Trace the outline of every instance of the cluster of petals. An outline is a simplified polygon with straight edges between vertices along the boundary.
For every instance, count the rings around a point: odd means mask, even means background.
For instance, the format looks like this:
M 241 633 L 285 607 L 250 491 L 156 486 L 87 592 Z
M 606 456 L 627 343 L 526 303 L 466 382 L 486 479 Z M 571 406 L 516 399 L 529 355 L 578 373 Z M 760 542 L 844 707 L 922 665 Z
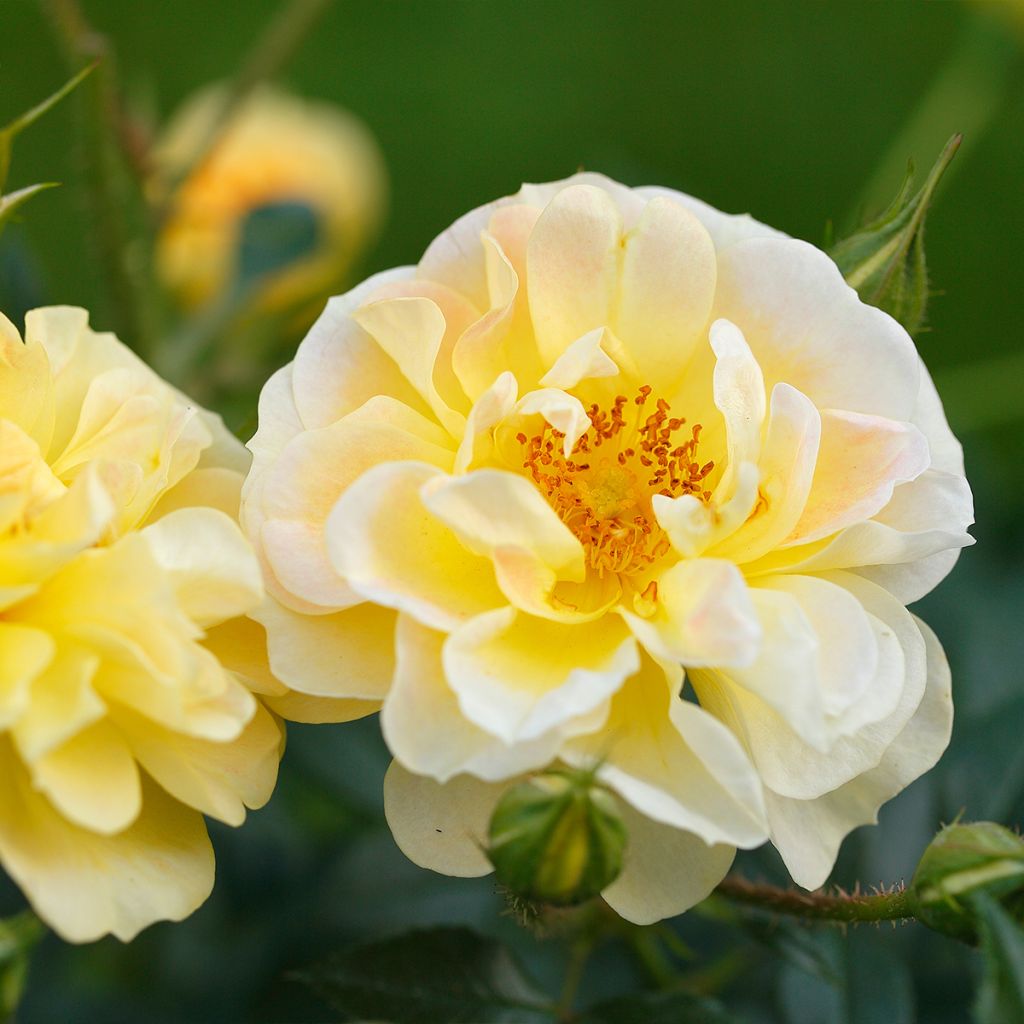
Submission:
M 490 812 L 509 783 L 548 765 L 599 765 L 599 778 L 620 797 L 629 832 L 625 868 L 603 896 L 623 917 L 649 923 L 701 900 L 726 872 L 736 851 L 772 840 L 798 884 L 813 888 L 827 879 L 843 837 L 935 762 L 948 742 L 952 712 L 948 665 L 934 635 L 905 608 L 944 578 L 969 540 L 972 503 L 961 456 L 928 374 L 908 334 L 890 316 L 861 302 L 825 253 L 743 216 L 725 215 L 688 196 L 658 188 L 629 189 L 597 175 L 582 174 L 563 182 L 534 186 L 466 214 L 428 248 L 419 265 L 381 274 L 329 303 L 290 363 L 266 383 L 241 519 L 259 554 L 270 598 L 255 614 L 267 630 L 270 668 L 292 690 L 298 717 L 347 719 L 378 710 L 394 762 L 385 781 L 386 814 L 398 844 L 415 862 L 449 874 L 479 875 L 491 869 L 482 848 Z
M 192 406 L 111 336 L 90 331 L 85 310 L 56 306 L 28 313 L 24 342 L 11 322 L 0 315 L 0 776 L 0 861 L 43 919 L 69 941 L 86 941 L 111 933 L 126 941 L 157 919 L 180 920 L 204 901 L 213 884 L 214 862 L 203 814 L 234 825 L 268 799 L 275 782 L 282 741 L 279 723 L 251 691 L 281 691 L 249 653 L 261 643 L 258 627 L 245 616 L 264 598 L 259 565 L 237 523 L 239 492 L 249 458 L 216 418 Z

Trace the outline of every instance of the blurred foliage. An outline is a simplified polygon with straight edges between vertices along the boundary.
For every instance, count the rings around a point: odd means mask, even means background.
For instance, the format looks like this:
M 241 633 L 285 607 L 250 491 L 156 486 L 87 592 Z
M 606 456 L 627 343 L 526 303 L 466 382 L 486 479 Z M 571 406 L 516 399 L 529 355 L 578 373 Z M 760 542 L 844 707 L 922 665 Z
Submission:
M 843 885 L 908 880 L 937 823 L 963 815 L 1016 825 L 1024 819 L 1024 686 L 1024 465 L 1020 442 L 1024 361 L 1017 281 L 1024 261 L 1024 24 L 1011 4 L 768 5 L 748 0 L 725 5 L 667 0 L 530 0 L 522 4 L 353 0 L 332 6 L 283 76 L 293 90 L 346 105 L 369 124 L 382 143 L 392 181 L 391 223 L 358 274 L 415 261 L 433 236 L 467 209 L 529 181 L 563 177 L 582 165 L 634 184 L 670 185 L 820 244 L 827 220 L 843 235 L 880 211 L 909 159 L 924 168 L 956 130 L 966 137 L 929 220 L 929 273 L 935 294 L 919 343 L 964 445 L 978 506 L 977 547 L 967 552 L 953 577 L 916 608 L 941 636 L 953 667 L 957 717 L 952 746 L 938 767 L 882 810 L 879 828 L 858 830 L 845 844 L 833 879 Z M 292 975 L 336 949 L 342 957 L 415 928 L 470 928 L 485 936 L 468 958 L 486 961 L 501 944 L 541 992 L 560 992 L 572 952 L 555 938 L 540 940 L 505 913 L 492 879 L 450 879 L 417 869 L 397 851 L 384 825 L 379 788 L 387 760 L 375 720 L 335 727 L 291 727 L 279 791 L 240 831 L 213 826 L 219 876 L 213 898 L 185 924 L 154 926 L 128 947 L 112 939 L 76 949 L 47 936 L 34 957 L 19 1020 L 24 1024 L 70 1019 L 83 1024 L 335 1020 L 339 1013 Z M 997 905 L 982 902 L 984 956 L 920 926 L 838 929 L 764 920 L 713 902 L 656 932 L 625 929 L 596 945 L 583 967 L 575 1006 L 589 1008 L 588 1024 L 678 1019 L 777 1024 L 963 1024 L 976 1004 L 979 1024 L 1003 1020 L 1020 994 L 1020 933 Z M 122 313 L 94 239 L 83 183 L 104 166 L 79 130 L 82 106 L 103 97 L 110 80 L 94 77 L 89 93 L 55 109 L 18 150 L 9 181 L 12 191 L 50 179 L 66 183 L 21 210 L 0 241 L 0 308 L 14 319 L 43 301 L 86 305 L 98 329 L 118 324 Z M 280 6 L 273 0 L 231 5 L 85 0 L 87 15 L 112 44 L 133 119 L 155 128 L 194 90 L 231 72 Z M 0 123 L 27 109 L 65 80 L 60 51 L 35 0 L 1 0 Z M 296 322 L 285 345 L 258 335 L 231 356 L 235 393 L 221 405 L 235 427 L 252 421 L 260 377 L 290 357 L 302 327 Z M 747 876 L 784 884 L 786 873 L 771 849 L 741 855 L 736 867 Z M 24 907 L 16 888 L 4 883 L 0 913 Z M 129 248 L 129 277 L 149 255 Z

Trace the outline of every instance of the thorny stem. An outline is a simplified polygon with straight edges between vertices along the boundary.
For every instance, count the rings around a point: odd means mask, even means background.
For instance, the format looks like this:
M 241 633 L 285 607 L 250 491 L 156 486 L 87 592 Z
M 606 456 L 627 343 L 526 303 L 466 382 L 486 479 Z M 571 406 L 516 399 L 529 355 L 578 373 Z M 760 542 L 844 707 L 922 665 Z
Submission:
M 733 901 L 774 913 L 800 917 L 808 920 L 847 923 L 858 923 L 908 920 L 914 917 L 908 903 L 906 890 L 902 888 L 869 894 L 857 892 L 850 894 L 844 893 L 806 892 L 750 882 L 737 876 L 729 876 L 718 885 L 716 892 Z

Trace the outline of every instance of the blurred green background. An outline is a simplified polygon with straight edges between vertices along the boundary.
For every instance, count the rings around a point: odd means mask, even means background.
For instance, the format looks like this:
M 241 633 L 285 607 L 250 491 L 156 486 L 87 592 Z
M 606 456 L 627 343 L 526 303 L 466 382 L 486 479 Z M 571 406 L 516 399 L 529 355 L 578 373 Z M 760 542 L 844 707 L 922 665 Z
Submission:
M 388 162 L 393 196 L 387 225 L 363 272 L 416 261 L 431 238 L 465 210 L 529 182 L 563 177 L 583 166 L 635 185 L 657 183 L 690 192 L 727 211 L 744 212 L 820 245 L 830 219 L 840 234 L 890 199 L 911 156 L 923 174 L 954 130 L 966 136 L 929 219 L 927 248 L 935 296 L 920 346 L 964 443 L 977 502 L 977 547 L 966 552 L 952 578 L 915 609 L 938 630 L 952 662 L 958 716 L 952 746 L 940 766 L 883 809 L 880 828 L 859 830 L 845 845 L 834 880 L 867 884 L 905 880 L 938 823 L 958 814 L 1019 824 L 1024 816 L 1024 528 L 1024 321 L 1020 303 L 1024 247 L 1024 4 L 937 3 L 485 2 L 337 2 L 299 51 L 282 80 L 301 94 L 333 100 L 358 113 L 376 133 Z M 213 826 L 219 878 L 212 899 L 185 924 L 154 926 L 129 947 L 112 940 L 77 949 L 47 938 L 34 963 L 20 1022 L 330 1021 L 331 1013 L 286 975 L 328 950 L 424 924 L 466 922 L 509 941 L 539 981 L 556 985 L 564 965 L 558 943 L 537 941 L 506 916 L 490 881 L 435 877 L 407 863 L 388 837 L 381 810 L 380 783 L 387 760 L 374 720 L 338 727 L 292 727 L 276 799 L 238 831 Z M 740 1020 L 758 1024 L 957 1022 L 966 1020 L 978 968 L 975 955 L 916 926 L 852 931 L 784 927 L 738 931 L 705 915 L 689 914 L 672 925 L 694 952 L 694 970 L 715 965 L 706 982 Z M 12 317 L 37 303 L 87 305 L 97 328 L 110 326 L 80 190 L 82 171 L 70 142 L 76 105 L 66 102 L 18 141 L 10 186 L 57 179 L 66 187 L 37 198 L 0 245 L 0 299 Z M 268 0 L 213 4 L 206 0 L 85 0 L 84 11 L 116 48 L 121 80 L 133 105 L 163 118 L 196 87 L 231 74 L 278 5 Z M 33 0 L 0 0 L 0 123 L 25 109 L 65 81 L 65 66 L 39 7 Z M 600 950 L 583 981 L 588 999 L 627 991 L 647 982 L 625 946 Z M 741 871 L 782 880 L 778 859 L 766 850 L 740 859 Z M 21 906 L 19 894 L 7 885 L 0 910 Z

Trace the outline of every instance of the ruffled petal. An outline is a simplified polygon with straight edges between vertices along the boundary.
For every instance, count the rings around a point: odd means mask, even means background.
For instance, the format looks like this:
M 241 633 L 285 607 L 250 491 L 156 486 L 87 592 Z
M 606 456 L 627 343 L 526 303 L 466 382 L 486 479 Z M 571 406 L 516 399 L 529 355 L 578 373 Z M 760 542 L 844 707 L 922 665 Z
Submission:
M 475 617 L 453 632 L 443 647 L 444 673 L 465 717 L 508 745 L 535 740 L 551 730 L 597 710 L 639 666 L 635 642 L 623 624 L 614 619 L 564 625 L 504 608 Z
M 0 744 L 5 784 L 0 790 L 0 861 L 25 893 L 40 917 L 68 942 L 89 942 L 111 933 L 127 943 L 148 925 L 161 920 L 181 921 L 199 907 L 209 895 L 214 881 L 214 856 L 201 815 L 168 796 L 160 787 L 143 778 L 141 813 L 130 827 L 115 835 L 103 836 L 79 827 L 63 819 L 45 798 L 33 789 L 21 765 L 6 744 Z
M 917 778 L 932 768 L 948 745 L 952 727 L 953 712 L 950 671 L 942 648 L 932 631 L 919 620 L 915 620 L 924 640 L 927 653 L 927 682 L 924 694 L 915 712 L 887 749 L 876 767 L 815 800 L 789 799 L 770 792 L 766 796 L 772 839 L 794 880 L 807 889 L 815 889 L 824 884 L 832 870 L 841 842 L 849 832 L 860 825 L 876 823 L 879 808 Z
M 328 551 L 336 571 L 364 598 L 409 613 L 431 628 L 450 630 L 469 617 L 506 604 L 495 582 L 491 562 L 467 549 L 445 522 L 435 516 L 420 498 L 425 484 L 446 477 L 432 466 L 411 462 L 386 462 L 368 471 L 345 492 L 329 516 L 326 530 Z

